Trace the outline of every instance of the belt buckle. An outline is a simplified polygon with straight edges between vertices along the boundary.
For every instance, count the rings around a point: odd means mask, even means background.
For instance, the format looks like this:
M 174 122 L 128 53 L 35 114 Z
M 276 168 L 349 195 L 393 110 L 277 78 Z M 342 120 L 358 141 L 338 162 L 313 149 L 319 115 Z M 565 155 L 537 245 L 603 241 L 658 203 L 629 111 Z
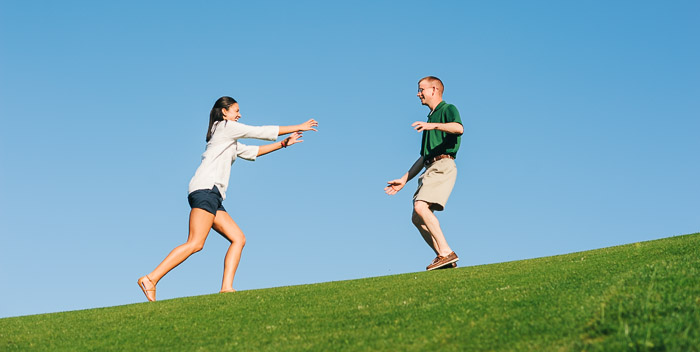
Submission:
M 432 164 L 438 160 L 439 156 L 434 156 L 436 157 L 433 157 L 425 161 L 425 165 L 426 167 Z
M 432 163 L 436 163 L 435 162 L 446 158 L 453 159 L 453 158 L 451 155 L 447 154 L 440 154 L 430 159 L 425 162 L 425 166 L 431 165 Z

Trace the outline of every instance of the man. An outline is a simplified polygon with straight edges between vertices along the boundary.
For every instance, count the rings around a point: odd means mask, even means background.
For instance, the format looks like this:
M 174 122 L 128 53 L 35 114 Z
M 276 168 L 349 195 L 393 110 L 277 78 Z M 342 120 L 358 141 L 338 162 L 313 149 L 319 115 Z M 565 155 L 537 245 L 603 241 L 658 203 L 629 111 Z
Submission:
M 413 223 L 429 246 L 433 249 L 437 256 L 425 269 L 430 270 L 446 267 L 456 267 L 456 263 L 459 259 L 455 252 L 449 247 L 434 211 L 443 211 L 456 180 L 457 170 L 454 160 L 459 148 L 463 128 L 459 113 L 455 106 L 444 102 L 442 98 L 445 87 L 439 78 L 429 75 L 418 82 L 418 96 L 422 104 L 430 108 L 427 122 L 416 121 L 412 125 L 416 131 L 422 132 L 422 140 L 420 157 L 403 177 L 388 182 L 385 192 L 390 195 L 396 194 L 400 190 L 425 167 L 425 172 L 419 177 L 418 188 L 413 198 L 414 204 L 412 219 Z

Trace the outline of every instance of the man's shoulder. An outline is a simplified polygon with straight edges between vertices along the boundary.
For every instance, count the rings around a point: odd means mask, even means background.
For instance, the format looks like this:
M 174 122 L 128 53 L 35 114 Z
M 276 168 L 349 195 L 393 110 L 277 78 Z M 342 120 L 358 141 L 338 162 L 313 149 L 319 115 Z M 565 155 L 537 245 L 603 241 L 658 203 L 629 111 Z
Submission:
M 455 115 L 459 116 L 459 111 L 455 105 L 447 103 L 445 103 L 441 110 L 441 113 L 444 115 Z
M 435 111 L 436 112 L 443 114 L 450 112 L 450 113 L 458 111 L 456 106 L 453 104 L 448 103 L 445 101 L 441 101 L 436 108 Z
M 461 124 L 462 123 L 460 114 L 456 106 L 452 104 L 446 103 L 445 104 L 442 110 L 442 117 L 445 121 L 450 122 L 456 122 Z
M 450 110 L 457 111 L 457 107 L 453 104 L 445 102 L 444 109 L 446 110 Z

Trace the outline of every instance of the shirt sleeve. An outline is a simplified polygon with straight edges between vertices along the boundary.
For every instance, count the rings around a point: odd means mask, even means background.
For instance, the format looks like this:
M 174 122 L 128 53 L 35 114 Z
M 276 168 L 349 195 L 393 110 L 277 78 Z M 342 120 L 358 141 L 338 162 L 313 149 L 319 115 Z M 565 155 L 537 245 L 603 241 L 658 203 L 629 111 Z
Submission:
M 463 126 L 460 115 L 457 109 L 454 105 L 449 105 L 446 110 L 445 119 L 445 123 L 454 122 L 456 122 Z
M 239 142 L 237 142 L 236 145 L 236 155 L 241 158 L 247 160 L 251 161 L 255 161 L 258 153 L 259 151 L 259 147 L 257 146 L 249 146 Z
M 249 138 L 254 139 L 268 140 L 272 141 L 276 140 L 279 134 L 279 126 L 251 126 L 233 121 L 223 121 L 218 123 L 217 129 L 221 128 L 226 137 L 233 139 Z

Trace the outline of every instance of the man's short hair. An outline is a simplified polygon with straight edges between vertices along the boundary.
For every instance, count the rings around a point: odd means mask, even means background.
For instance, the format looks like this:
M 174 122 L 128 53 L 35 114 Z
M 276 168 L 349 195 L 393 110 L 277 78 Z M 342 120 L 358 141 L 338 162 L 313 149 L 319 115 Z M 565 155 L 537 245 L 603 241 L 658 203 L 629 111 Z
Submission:
M 439 90 L 441 95 L 444 91 L 444 86 L 441 80 L 438 78 L 434 76 L 428 76 L 419 80 L 418 84 L 419 84 L 424 81 L 426 81 L 431 84 L 432 84 Z

